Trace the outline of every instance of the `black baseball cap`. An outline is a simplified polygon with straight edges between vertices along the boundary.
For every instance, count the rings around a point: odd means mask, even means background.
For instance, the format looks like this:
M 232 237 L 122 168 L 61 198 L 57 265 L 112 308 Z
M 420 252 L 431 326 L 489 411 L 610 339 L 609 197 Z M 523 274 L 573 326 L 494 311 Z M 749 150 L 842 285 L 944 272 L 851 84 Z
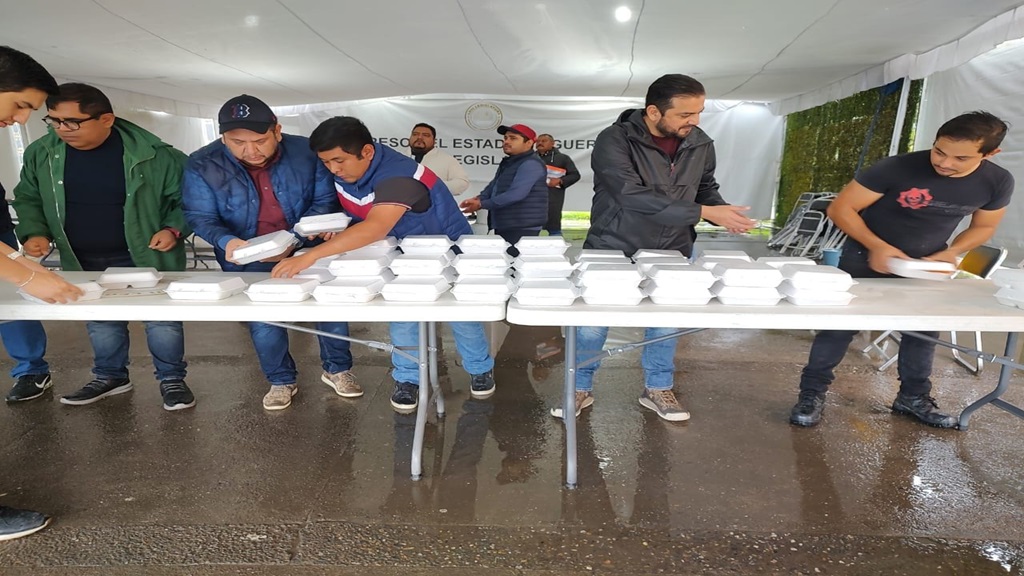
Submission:
M 249 130 L 263 135 L 278 124 L 278 119 L 267 104 L 253 96 L 243 94 L 227 101 L 220 110 L 218 115 L 219 133 L 223 134 L 228 131 L 238 129 Z

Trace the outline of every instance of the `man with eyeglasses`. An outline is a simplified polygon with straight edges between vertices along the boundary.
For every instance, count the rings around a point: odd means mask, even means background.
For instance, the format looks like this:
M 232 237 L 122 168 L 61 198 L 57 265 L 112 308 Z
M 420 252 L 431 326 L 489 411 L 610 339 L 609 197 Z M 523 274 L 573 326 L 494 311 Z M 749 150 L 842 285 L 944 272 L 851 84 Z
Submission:
M 63 270 L 103 271 L 109 267 L 152 267 L 162 271 L 180 271 L 185 269 L 185 252 L 181 237 L 189 233 L 182 210 L 181 183 L 186 156 L 141 127 L 115 116 L 108 98 L 97 87 L 69 82 L 46 99 L 48 114 L 43 120 L 52 130 L 26 148 L 20 182 L 14 189 L 14 205 L 19 216 L 17 233 L 28 256 L 44 256 L 55 242 Z M 86 405 L 132 389 L 128 371 L 129 332 L 127 322 L 93 321 L 86 324 L 94 353 L 93 379 L 76 392 L 60 397 L 61 404 Z M 155 367 L 165 410 L 184 410 L 195 405 L 195 397 L 185 382 L 184 339 L 182 322 L 145 322 L 147 341 Z
M 25 122 L 33 110 L 40 108 L 48 95 L 57 93 L 57 83 L 42 66 L 26 54 L 5 46 L 0 46 L 0 128 Z M 51 303 L 72 301 L 82 294 L 79 289 L 36 263 L 21 257 L 21 253 L 10 247 L 16 243 L 9 229 L 5 239 L 0 245 L 0 252 L 7 257 L 0 257 L 0 279 L 19 286 L 22 291 Z M 45 528 L 50 523 L 50 517 L 38 512 L 0 506 L 0 542 L 29 535 Z M 11 354 L 11 344 L 21 337 L 18 326 L 28 324 L 23 322 L 8 322 L 0 326 L 5 346 Z M 45 334 L 39 324 L 43 349 L 38 354 L 40 361 L 45 348 Z M 6 200 L 2 198 L 0 205 L 4 215 L 9 219 Z

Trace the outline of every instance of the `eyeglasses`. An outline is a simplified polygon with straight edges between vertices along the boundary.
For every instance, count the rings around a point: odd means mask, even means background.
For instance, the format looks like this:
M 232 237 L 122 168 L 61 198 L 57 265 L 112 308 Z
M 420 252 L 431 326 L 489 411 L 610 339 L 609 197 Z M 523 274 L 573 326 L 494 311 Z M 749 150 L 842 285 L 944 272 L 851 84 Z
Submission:
M 69 131 L 76 131 L 80 129 L 82 123 L 92 120 L 98 119 L 101 115 L 97 115 L 79 119 L 60 119 L 47 116 L 43 117 L 42 120 L 46 125 L 57 130 L 60 126 L 64 126 Z

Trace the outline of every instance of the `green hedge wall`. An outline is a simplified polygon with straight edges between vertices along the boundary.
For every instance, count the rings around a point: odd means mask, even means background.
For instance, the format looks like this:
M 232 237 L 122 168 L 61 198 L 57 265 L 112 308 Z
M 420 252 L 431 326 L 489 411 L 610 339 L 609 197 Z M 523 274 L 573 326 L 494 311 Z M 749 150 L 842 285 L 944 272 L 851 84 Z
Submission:
M 899 101 L 902 79 L 887 86 L 867 91 L 814 108 L 789 115 L 787 121 L 778 195 L 776 205 L 775 224 L 780 226 L 784 223 L 800 194 L 807 192 L 837 192 L 853 178 L 862 149 L 880 100 L 882 107 L 864 158 L 863 168 L 869 166 L 876 161 L 887 156 Z M 923 81 L 913 81 L 909 93 L 907 115 L 901 135 L 900 152 L 912 150 Z

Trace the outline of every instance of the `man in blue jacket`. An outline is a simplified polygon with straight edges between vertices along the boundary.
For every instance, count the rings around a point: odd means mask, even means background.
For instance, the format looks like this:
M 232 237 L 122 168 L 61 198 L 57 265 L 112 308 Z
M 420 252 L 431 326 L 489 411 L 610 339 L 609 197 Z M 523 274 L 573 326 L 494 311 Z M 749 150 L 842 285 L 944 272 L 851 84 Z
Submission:
M 312 265 L 319 258 L 354 250 L 389 236 L 433 235 L 444 234 L 453 239 L 473 232 L 444 182 L 426 167 L 382 144 L 375 144 L 367 127 L 358 119 L 350 117 L 335 117 L 321 123 L 312 133 L 309 143 L 334 177 L 342 209 L 353 218 L 354 224 L 303 255 L 285 259 L 274 268 L 274 277 L 291 277 Z M 494 394 L 493 361 L 481 322 L 451 322 L 451 326 L 464 367 L 471 376 L 471 396 L 484 399 Z M 397 413 L 412 413 L 418 405 L 418 363 L 393 354 L 395 388 L 391 402 Z M 390 329 L 392 345 L 404 349 L 418 349 L 418 327 L 416 322 L 391 322 Z
M 282 230 L 291 230 L 301 217 L 330 213 L 337 210 L 332 177 L 310 149 L 308 138 L 283 134 L 276 117 L 266 104 L 253 96 L 241 95 L 226 102 L 219 112 L 218 119 L 222 138 L 191 154 L 186 168 L 183 192 L 186 218 L 198 236 L 213 245 L 218 262 L 225 271 L 268 272 L 287 254 L 244 265 L 235 264 L 232 253 L 253 238 Z M 286 409 L 297 392 L 297 369 L 290 354 L 287 329 L 253 321 L 248 326 L 263 372 L 272 386 L 262 401 L 266 410 Z M 352 359 L 349 341 L 318 336 L 323 370 L 321 380 L 342 397 L 357 397 L 364 394 L 351 371 Z M 316 325 L 318 330 L 345 337 L 350 333 L 345 322 L 321 322 Z
M 497 132 L 503 136 L 503 151 L 507 156 L 500 163 L 494 178 L 477 197 L 463 201 L 459 206 L 467 213 L 483 209 L 488 210 L 488 226 L 513 246 L 524 236 L 538 236 L 548 217 L 548 206 L 547 167 L 534 150 L 536 134 L 531 128 L 522 124 L 514 124 L 510 126 L 499 126 Z M 514 256 L 519 254 L 514 248 L 509 251 Z

